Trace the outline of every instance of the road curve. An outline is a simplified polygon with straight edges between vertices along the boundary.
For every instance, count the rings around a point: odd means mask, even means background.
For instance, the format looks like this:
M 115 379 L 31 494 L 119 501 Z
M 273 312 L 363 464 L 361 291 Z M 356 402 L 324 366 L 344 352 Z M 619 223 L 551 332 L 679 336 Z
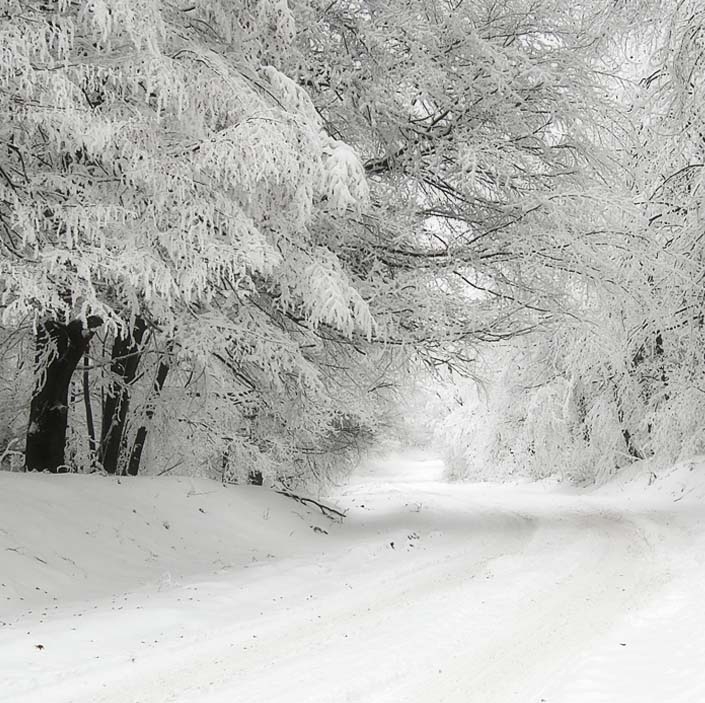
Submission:
M 42 625 L 43 636 L 52 641 L 55 654 L 9 681 L 5 700 L 15 703 L 197 703 L 406 703 L 540 703 L 705 701 L 705 679 L 696 660 L 705 661 L 702 621 L 686 623 L 678 636 L 689 641 L 686 650 L 651 656 L 649 671 L 634 674 L 645 663 L 638 644 L 650 643 L 680 612 L 682 621 L 699 598 L 695 584 L 705 573 L 695 545 L 702 545 L 703 514 L 691 506 L 651 506 L 645 503 L 625 509 L 615 500 L 526 487 L 452 485 L 442 482 L 440 463 L 417 457 L 402 456 L 374 463 L 335 498 L 350 511 L 344 524 L 322 535 L 322 553 L 312 558 L 274 560 L 203 582 L 135 595 L 121 612 L 87 603 L 80 620 L 58 617 Z M 95 641 L 95 657 L 79 659 L 74 653 L 88 637 Z M 649 698 L 660 684 L 669 697 Z M 637 698 L 636 678 L 648 693 Z

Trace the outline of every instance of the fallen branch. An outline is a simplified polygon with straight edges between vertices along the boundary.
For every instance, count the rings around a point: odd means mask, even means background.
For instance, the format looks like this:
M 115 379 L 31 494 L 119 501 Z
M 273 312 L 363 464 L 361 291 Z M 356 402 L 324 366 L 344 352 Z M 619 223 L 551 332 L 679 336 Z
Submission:
M 161 476 L 173 470 L 179 466 L 183 463 L 183 460 L 180 460 L 168 468 L 164 469 L 156 475 Z
M 298 495 L 286 490 L 277 490 L 275 492 L 292 499 L 305 505 L 310 503 L 318 507 L 324 515 L 330 519 L 335 520 L 339 519 L 341 520 L 345 518 L 345 513 L 324 504 L 314 499 Z

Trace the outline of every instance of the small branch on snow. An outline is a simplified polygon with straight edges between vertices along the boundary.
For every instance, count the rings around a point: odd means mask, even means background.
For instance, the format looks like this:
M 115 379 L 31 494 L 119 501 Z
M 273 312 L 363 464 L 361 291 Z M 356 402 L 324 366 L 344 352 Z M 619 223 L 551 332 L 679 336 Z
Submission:
M 183 459 L 176 462 L 176 463 L 165 469 L 164 469 L 156 475 L 161 476 L 173 470 L 179 466 L 183 463 Z
M 339 519 L 341 520 L 345 518 L 345 513 L 324 504 L 314 499 L 297 495 L 289 491 L 283 490 L 276 490 L 275 492 L 292 499 L 305 505 L 309 503 L 317 506 L 326 517 L 333 520 Z

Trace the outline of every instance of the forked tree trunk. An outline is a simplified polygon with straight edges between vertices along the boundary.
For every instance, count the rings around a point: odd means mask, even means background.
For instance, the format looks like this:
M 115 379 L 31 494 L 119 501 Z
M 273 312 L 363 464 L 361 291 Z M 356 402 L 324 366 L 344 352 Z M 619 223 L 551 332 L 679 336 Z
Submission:
M 115 474 L 118 470 L 125 432 L 130 399 L 131 385 L 135 380 L 141 356 L 142 343 L 147 329 L 145 319 L 138 317 L 135 322 L 131 337 L 117 338 L 113 342 L 111 369 L 113 380 L 106 394 L 103 407 L 102 419 L 100 456 L 103 467 L 108 474 Z
M 153 385 L 152 392 L 148 398 L 146 408 L 144 414 L 144 421 L 137 431 L 130 455 L 127 472 L 130 476 L 136 476 L 139 472 L 143 451 L 147 436 L 148 430 L 148 426 L 152 419 L 155 413 L 155 402 L 162 390 L 170 369 L 170 367 L 167 361 L 161 360 L 159 365 Z
M 25 470 L 46 470 L 56 473 L 64 466 L 68 415 L 68 397 L 71 378 L 82 356 L 87 350 L 93 333 L 102 323 L 102 319 L 96 316 L 89 316 L 86 326 L 81 320 L 74 320 L 67 325 L 51 320 L 39 326 L 36 337 L 35 371 L 37 380 L 31 401 L 25 453 Z

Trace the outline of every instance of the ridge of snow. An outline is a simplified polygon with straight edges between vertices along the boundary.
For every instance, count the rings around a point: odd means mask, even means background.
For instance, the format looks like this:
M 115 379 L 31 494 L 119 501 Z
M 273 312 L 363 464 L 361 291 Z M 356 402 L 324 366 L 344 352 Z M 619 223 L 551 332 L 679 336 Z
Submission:
M 137 477 L 120 480 L 99 475 L 64 474 L 60 475 L 0 472 L 0 624 L 14 612 L 90 598 L 98 598 L 150 585 L 160 587 L 177 584 L 189 576 L 217 573 L 229 568 L 247 566 L 282 555 L 298 555 L 321 550 L 320 538 L 311 528 L 328 529 L 329 521 L 313 510 L 269 490 L 253 486 L 224 486 L 213 480 L 178 477 Z

